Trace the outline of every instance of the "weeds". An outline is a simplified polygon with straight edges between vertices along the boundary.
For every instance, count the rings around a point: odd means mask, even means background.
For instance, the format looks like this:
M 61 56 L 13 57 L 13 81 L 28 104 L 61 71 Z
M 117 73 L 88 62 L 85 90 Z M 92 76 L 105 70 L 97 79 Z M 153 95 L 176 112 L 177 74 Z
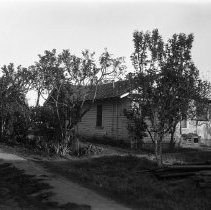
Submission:
M 45 162 L 43 163 L 50 171 L 58 173 L 96 190 L 101 193 L 128 205 L 133 208 L 138 209 L 179 209 L 192 209 L 196 210 L 201 209 L 209 209 L 210 203 L 208 196 L 201 191 L 190 179 L 185 179 L 174 185 L 170 182 L 157 180 L 157 178 L 147 171 L 157 168 L 155 163 L 146 159 L 140 159 L 133 156 L 111 156 L 109 157 L 93 158 L 88 160 L 57 162 Z

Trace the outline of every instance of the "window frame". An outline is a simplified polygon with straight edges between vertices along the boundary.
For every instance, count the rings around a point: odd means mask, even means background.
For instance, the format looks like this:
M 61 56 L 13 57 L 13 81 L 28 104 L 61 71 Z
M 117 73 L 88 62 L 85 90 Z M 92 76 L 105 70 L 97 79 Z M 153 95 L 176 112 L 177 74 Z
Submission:
M 181 122 L 181 128 L 184 129 L 188 127 L 188 124 L 187 119 L 183 119 Z
M 103 119 L 103 108 L 102 104 L 97 104 L 96 109 L 96 127 L 101 128 L 102 127 Z

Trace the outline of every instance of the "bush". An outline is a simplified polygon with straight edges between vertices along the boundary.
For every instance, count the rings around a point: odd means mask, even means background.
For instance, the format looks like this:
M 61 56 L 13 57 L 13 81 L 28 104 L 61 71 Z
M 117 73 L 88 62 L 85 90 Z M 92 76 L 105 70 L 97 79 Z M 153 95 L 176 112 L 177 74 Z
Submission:
M 86 142 L 94 143 L 97 144 L 108 145 L 116 147 L 125 148 L 130 148 L 130 142 L 129 142 L 122 140 L 115 140 L 111 138 L 107 137 L 96 137 L 92 136 L 94 137 L 81 137 L 81 141 Z
M 147 126 L 146 122 L 145 122 L 143 117 L 140 112 L 138 108 L 137 110 L 137 107 L 133 107 L 133 109 L 129 110 L 124 109 L 124 114 L 128 120 L 128 128 L 127 128 L 130 135 L 131 143 L 131 148 L 136 148 L 134 149 L 141 148 L 142 148 L 143 142 L 144 144 L 143 138 L 148 136 L 147 135 L 146 132 Z
M 61 142 L 61 138 L 59 128 L 58 121 L 53 110 L 49 107 L 34 107 L 32 108 L 31 109 L 31 115 L 30 128 L 29 128 L 25 137 L 21 139 L 20 143 L 30 149 L 37 149 L 42 151 L 46 151 L 48 153 L 56 153 L 61 150 L 64 146 L 58 143 Z
M 70 152 L 70 154 L 76 156 L 81 157 L 86 156 L 90 156 L 102 154 L 103 150 L 103 148 L 101 148 L 101 147 L 89 144 L 90 145 L 83 146 L 79 146 L 79 147 L 78 151 L 74 151 Z

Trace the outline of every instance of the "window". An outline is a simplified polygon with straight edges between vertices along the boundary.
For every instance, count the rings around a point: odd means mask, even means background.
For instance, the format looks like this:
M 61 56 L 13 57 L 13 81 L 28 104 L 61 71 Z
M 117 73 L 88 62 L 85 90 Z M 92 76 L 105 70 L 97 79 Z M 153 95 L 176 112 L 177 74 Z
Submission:
M 187 128 L 187 120 L 186 119 L 182 121 L 181 122 L 181 128 Z
M 101 127 L 102 125 L 102 105 L 97 105 L 97 112 L 96 121 L 96 125 L 97 127 Z
M 199 141 L 198 137 L 194 137 L 194 143 L 199 143 Z

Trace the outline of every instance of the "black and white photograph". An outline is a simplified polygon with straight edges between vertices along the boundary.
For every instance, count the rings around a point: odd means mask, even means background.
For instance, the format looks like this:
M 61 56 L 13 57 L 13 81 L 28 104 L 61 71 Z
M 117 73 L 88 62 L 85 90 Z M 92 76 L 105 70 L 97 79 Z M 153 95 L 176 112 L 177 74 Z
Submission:
M 211 0 L 0 0 L 0 210 L 211 210 Z

